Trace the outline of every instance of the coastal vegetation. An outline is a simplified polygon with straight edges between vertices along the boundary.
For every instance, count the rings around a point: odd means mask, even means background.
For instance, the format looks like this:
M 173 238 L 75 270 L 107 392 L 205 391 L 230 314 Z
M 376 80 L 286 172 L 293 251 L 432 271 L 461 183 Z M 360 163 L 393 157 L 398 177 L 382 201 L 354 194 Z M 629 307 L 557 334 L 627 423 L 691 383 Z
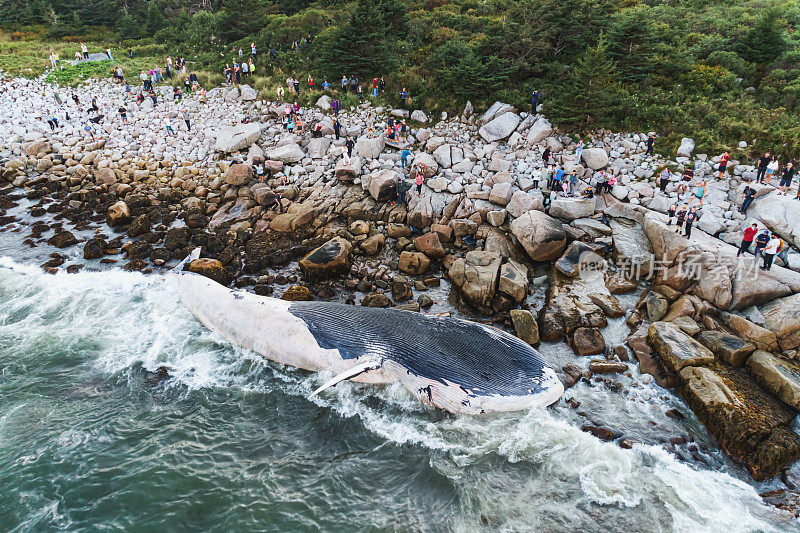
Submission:
M 567 129 L 657 130 L 667 143 L 676 145 L 682 136 L 694 137 L 700 151 L 732 148 L 742 139 L 756 150 L 771 148 L 793 155 L 800 153 L 800 45 L 796 33 L 798 6 L 784 0 L 749 0 L 742 2 L 695 0 L 685 2 L 618 0 L 316 0 L 157 0 L 120 2 L 116 0 L 7 0 L 0 9 L 0 25 L 6 32 L 0 40 L 0 68 L 12 74 L 39 75 L 48 65 L 49 49 L 59 50 L 62 60 L 71 59 L 80 41 L 98 51 L 112 45 L 119 59 L 130 45 L 135 57 L 122 66 L 128 71 L 163 63 L 165 55 L 182 56 L 201 76 L 201 82 L 220 83 L 223 66 L 255 42 L 263 62 L 269 60 L 269 69 L 258 71 L 257 89 L 267 89 L 289 74 L 326 79 L 335 87 L 343 74 L 358 76 L 364 85 L 375 76 L 384 76 L 393 94 L 407 86 L 415 106 L 431 110 L 457 111 L 469 100 L 479 107 L 500 99 L 526 109 L 533 89 L 539 89 L 548 116 Z M 278 53 L 275 61 L 268 57 L 272 48 Z

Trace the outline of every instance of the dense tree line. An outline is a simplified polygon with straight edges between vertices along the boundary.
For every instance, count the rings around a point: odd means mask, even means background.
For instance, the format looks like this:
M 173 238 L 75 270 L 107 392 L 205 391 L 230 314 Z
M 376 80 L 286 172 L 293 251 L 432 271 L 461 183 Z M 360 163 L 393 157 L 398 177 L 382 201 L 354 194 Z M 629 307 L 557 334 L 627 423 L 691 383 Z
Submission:
M 783 0 L 691 0 L 680 2 L 661 0 L 17 0 L 5 0 L 0 8 L 0 26 L 47 24 L 53 38 L 81 33 L 87 25 L 112 27 L 120 39 L 165 43 L 218 69 L 226 51 L 255 42 L 264 53 L 273 48 L 279 52 L 278 66 L 305 71 L 335 80 L 346 74 L 365 78 L 382 75 L 408 87 L 412 95 L 443 108 L 455 108 L 469 99 L 481 103 L 500 98 L 525 108 L 532 88 L 539 88 L 550 117 L 572 126 L 655 129 L 676 135 L 693 134 L 700 143 L 762 138 L 797 149 L 800 126 L 800 48 L 795 31 L 799 13 L 796 4 Z

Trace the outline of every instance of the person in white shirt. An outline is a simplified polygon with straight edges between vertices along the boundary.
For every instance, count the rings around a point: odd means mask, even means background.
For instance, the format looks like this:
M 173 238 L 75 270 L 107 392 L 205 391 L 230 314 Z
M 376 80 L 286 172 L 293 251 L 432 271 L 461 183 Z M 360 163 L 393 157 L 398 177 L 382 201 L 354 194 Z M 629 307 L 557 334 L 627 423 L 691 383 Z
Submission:
M 163 120 L 164 126 L 165 124 L 167 134 L 170 135 L 176 135 L 175 132 L 167 115 L 164 115 Z
M 533 173 L 532 177 L 533 185 L 533 189 L 538 189 L 539 185 L 539 182 L 541 178 L 541 171 L 539 167 L 536 167 Z
M 782 240 L 773 233 L 771 238 L 764 250 L 763 255 L 763 264 L 761 267 L 762 270 L 770 270 L 771 268 L 774 257 L 780 250 L 782 246 Z
M 113 61 L 113 57 L 112 56 L 110 47 L 106 49 L 106 53 L 109 59 Z

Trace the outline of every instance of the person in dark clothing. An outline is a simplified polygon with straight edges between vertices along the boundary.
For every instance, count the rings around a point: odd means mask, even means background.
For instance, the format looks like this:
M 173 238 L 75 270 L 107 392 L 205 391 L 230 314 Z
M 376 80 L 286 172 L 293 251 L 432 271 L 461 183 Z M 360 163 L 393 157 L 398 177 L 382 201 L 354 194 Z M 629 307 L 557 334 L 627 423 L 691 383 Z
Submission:
M 346 141 L 345 145 L 348 153 L 348 157 L 352 157 L 352 152 L 355 145 L 354 141 L 350 138 L 349 137 Z
M 687 212 L 685 223 L 684 234 L 689 239 L 691 235 L 691 231 L 693 224 L 697 221 L 698 217 L 696 210 L 696 207 L 692 207 L 688 214 Z
M 744 200 L 740 209 L 740 213 L 745 213 L 751 204 L 757 191 L 753 188 L 746 186 L 743 193 Z
M 531 97 L 531 112 L 532 114 L 536 114 L 537 112 L 539 100 L 539 94 L 538 90 L 534 90 Z
M 758 232 L 756 223 L 753 223 L 751 227 L 745 228 L 743 235 L 743 239 L 741 244 L 737 253 L 737 258 L 743 253 L 747 251 L 752 244 L 757 233 Z
M 294 87 L 296 94 L 299 94 L 300 90 L 300 84 L 299 79 L 294 79 Z
M 551 155 L 551 151 L 550 147 L 546 147 L 542 155 L 542 158 L 545 166 L 549 164 L 549 160 Z
M 397 94 L 399 94 L 400 102 L 400 108 L 404 110 L 406 109 L 406 104 L 408 96 L 408 92 L 405 87 Z
M 680 233 L 682 227 L 684 223 L 687 213 L 686 206 L 681 206 L 680 210 L 676 213 L 676 226 L 675 233 Z
M 668 215 L 668 219 L 667 226 L 672 225 L 672 220 L 675 216 L 676 212 L 676 206 L 677 205 L 673 204 L 668 208 L 667 215 Z
M 334 112 L 334 116 L 337 117 L 339 112 L 340 107 L 340 103 L 338 98 L 335 98 L 332 103 L 332 108 Z
M 655 137 L 654 135 L 650 135 L 647 140 L 647 149 L 645 155 L 650 155 L 650 156 L 654 155 L 654 143 Z
M 767 168 L 767 167 L 771 160 L 771 156 L 770 152 L 766 152 L 763 157 L 758 160 L 756 181 L 759 183 L 763 182 Z
M 357 77 L 353 76 L 354 77 L 351 77 L 349 81 L 350 89 L 352 93 L 356 93 L 359 81 Z
M 759 256 L 763 251 L 766 247 L 770 239 L 770 232 L 767 230 L 765 230 L 757 236 L 755 240 L 754 257 L 755 261 L 757 262 Z
M 335 139 L 338 140 L 340 139 L 341 125 L 338 120 L 339 119 L 334 119 L 333 126 L 334 133 L 335 135 Z
M 792 162 L 788 162 L 785 168 L 780 181 L 780 195 L 788 195 L 789 189 L 791 186 L 794 174 L 795 174 L 795 169 Z
M 385 90 L 386 83 L 383 77 L 382 76 L 379 82 L 379 92 L 382 94 Z

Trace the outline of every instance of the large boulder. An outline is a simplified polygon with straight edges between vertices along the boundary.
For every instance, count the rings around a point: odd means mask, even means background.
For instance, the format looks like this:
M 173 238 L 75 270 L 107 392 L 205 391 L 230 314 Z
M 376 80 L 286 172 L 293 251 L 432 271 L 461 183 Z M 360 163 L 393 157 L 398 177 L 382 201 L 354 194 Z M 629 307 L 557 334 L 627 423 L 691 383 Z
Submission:
M 747 215 L 760 221 L 771 230 L 796 247 L 800 247 L 800 218 L 797 214 L 797 201 L 790 196 L 782 196 L 774 192 L 753 202 L 748 210 Z
M 300 146 L 294 143 L 289 143 L 271 149 L 266 152 L 267 157 L 272 160 L 280 161 L 283 163 L 295 163 L 300 161 L 306 156 Z
M 535 122 L 528 131 L 526 139 L 529 144 L 537 144 L 549 136 L 553 133 L 553 128 L 550 122 L 546 119 L 542 117 Z
M 679 372 L 679 389 L 686 402 L 698 418 L 715 438 L 720 447 L 743 464 L 756 481 L 777 476 L 783 468 L 800 457 L 800 437 L 792 431 L 790 425 L 797 413 L 775 399 L 754 382 L 750 376 L 740 369 L 714 365 L 710 368 L 693 366 L 687 366 Z
M 337 162 L 334 174 L 337 180 L 344 182 L 353 182 L 358 174 L 357 169 L 354 163 L 355 158 L 351 158 L 350 162 L 346 162 L 342 157 Z
M 367 159 L 374 159 L 379 157 L 385 146 L 385 140 L 383 136 L 380 136 L 376 138 L 360 137 L 356 143 L 356 152 L 358 155 Z
M 600 354 L 604 353 L 606 346 L 605 340 L 598 328 L 594 327 L 580 327 L 575 330 L 572 339 L 572 347 L 574 352 L 578 355 L 583 356 Z
M 522 245 L 532 260 L 537 261 L 548 261 L 556 259 L 560 256 L 566 245 L 566 233 L 563 227 L 562 223 L 542 212 L 533 210 L 525 213 L 513 221 L 510 226 L 511 232 Z
M 508 214 L 516 218 L 522 216 L 526 211 L 535 210 L 544 211 L 544 208 L 540 200 L 535 196 L 521 190 L 515 190 L 512 195 L 511 199 L 506 207 L 506 210 Z
M 515 309 L 510 311 L 510 316 L 517 337 L 534 347 L 539 345 L 540 340 L 538 326 L 535 316 L 529 310 Z
M 697 339 L 714 353 L 718 359 L 732 366 L 743 366 L 749 357 L 755 350 L 755 345 L 745 341 L 740 338 L 721 331 L 709 330 L 700 332 L 697 336 Z
M 756 350 L 747 361 L 747 367 L 757 378 L 759 382 L 771 393 L 796 410 L 800 411 L 800 365 L 795 361 L 789 361 L 766 351 Z
M 411 114 L 410 118 L 414 121 L 423 123 L 428 121 L 428 118 L 424 112 L 420 110 L 414 110 Z
M 253 88 L 246 84 L 244 85 L 240 85 L 239 89 L 240 91 L 240 97 L 242 101 L 255 101 L 258 97 L 258 92 Z
M 586 165 L 593 170 L 597 170 L 607 167 L 609 159 L 605 149 L 601 148 L 587 148 L 582 151 L 581 158 Z
M 528 285 L 528 272 L 525 266 L 510 259 L 501 266 L 499 278 L 498 289 L 501 293 L 505 294 L 512 298 L 515 302 L 520 303 L 524 300 L 527 295 Z
M 648 276 L 654 263 L 653 248 L 641 225 L 627 218 L 612 218 L 609 222 L 612 232 L 612 241 L 617 262 L 622 268 L 622 274 L 632 279 L 637 280 Z
M 433 259 L 442 259 L 445 255 L 445 251 L 440 241 L 439 236 L 436 232 L 430 232 L 415 238 L 413 242 L 415 249 L 420 252 Z
M 695 147 L 695 143 L 693 139 L 689 138 L 682 138 L 680 145 L 677 151 L 677 156 L 682 157 L 690 157 Z
M 238 151 L 248 147 L 254 143 L 261 136 L 261 126 L 257 123 L 249 123 L 230 127 L 222 128 L 217 134 L 214 150 L 231 153 Z
M 556 197 L 551 203 L 549 211 L 549 215 L 567 222 L 570 222 L 577 219 L 591 217 L 595 211 L 595 198 L 570 198 Z
M 394 197 L 396 190 L 396 181 L 400 176 L 395 170 L 384 169 L 369 175 L 366 180 L 366 188 L 374 200 L 379 201 L 384 201 L 389 200 Z
M 202 275 L 211 279 L 222 285 L 228 285 L 230 282 L 230 276 L 220 261 L 215 259 L 205 258 L 199 258 L 191 261 L 185 268 L 187 271 Z
M 672 324 L 665 322 L 653 322 L 648 329 L 648 341 L 660 356 L 670 370 L 677 372 L 688 366 L 699 366 L 712 364 L 715 360 L 714 354 L 707 348 Z
M 777 299 L 767 304 L 761 308 L 761 312 L 764 317 L 766 328 L 775 333 L 777 336 L 780 347 L 784 350 L 793 350 L 800 347 L 800 294 L 793 294 L 793 295 Z
M 405 274 L 416 276 L 417 275 L 421 275 L 427 272 L 431 264 L 431 260 L 424 254 L 420 252 L 413 252 L 405 251 L 400 254 L 398 262 L 398 269 Z
M 223 175 L 224 180 L 227 184 L 235 186 L 240 186 L 248 184 L 252 181 L 253 175 L 253 171 L 251 165 L 244 163 L 236 164 L 230 165 Z
M 512 105 L 497 101 L 475 122 L 479 127 L 489 123 L 496 117 L 508 112 L 512 112 L 514 108 Z
M 316 106 L 325 111 L 330 110 L 331 108 L 332 98 L 327 95 L 323 95 L 316 101 Z
M 508 138 L 514 131 L 520 123 L 521 119 L 516 113 L 511 112 L 507 112 L 498 116 L 480 128 L 479 133 L 486 142 L 494 142 Z
M 742 316 L 733 313 L 721 312 L 719 315 L 720 320 L 738 336 L 752 343 L 758 350 L 775 351 L 779 350 L 778 340 L 775 333 L 754 323 Z
M 350 267 L 350 255 L 352 250 L 352 246 L 350 242 L 340 237 L 335 237 L 312 251 L 299 261 L 299 266 L 304 277 L 312 281 L 324 280 L 348 272 Z
M 309 157 L 313 159 L 320 159 L 324 157 L 327 153 L 332 141 L 326 137 L 320 137 L 311 139 L 307 147 Z
M 458 258 L 449 269 L 449 276 L 454 285 L 459 288 L 467 300 L 475 306 L 483 308 L 488 307 L 494 295 L 502 259 L 498 254 L 474 250 L 467 253 L 464 258 Z

